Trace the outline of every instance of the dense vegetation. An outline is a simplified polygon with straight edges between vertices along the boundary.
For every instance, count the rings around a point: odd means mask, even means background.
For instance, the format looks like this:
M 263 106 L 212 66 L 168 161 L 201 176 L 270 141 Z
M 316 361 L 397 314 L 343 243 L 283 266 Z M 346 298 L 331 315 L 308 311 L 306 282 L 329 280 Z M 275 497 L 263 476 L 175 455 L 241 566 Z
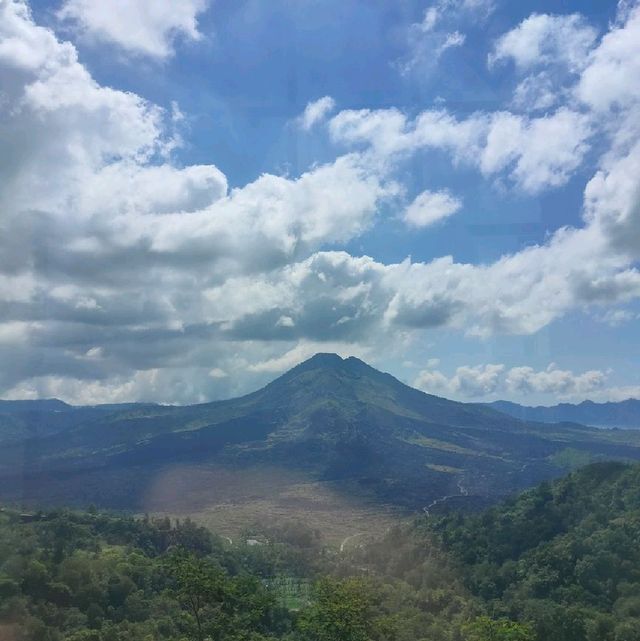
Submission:
M 459 637 L 461 626 L 471 621 L 474 613 L 460 586 L 438 560 L 430 564 L 434 571 L 419 589 L 391 576 L 383 576 L 323 551 L 313 533 L 293 523 L 261 536 L 261 545 L 252 540 L 230 546 L 189 521 L 171 524 L 167 519 L 140 519 L 89 512 L 56 511 L 30 516 L 4 510 L 0 516 L 0 638 L 15 641 L 116 641 L 172 639 L 246 641 L 285 639 L 300 641 L 377 641 Z
M 375 641 L 638 641 L 640 630 L 640 467 L 614 463 L 592 465 L 558 481 L 544 484 L 481 514 L 432 516 L 388 532 L 381 540 L 343 554 L 322 548 L 318 535 L 293 522 L 229 545 L 191 522 L 132 518 L 101 513 L 60 511 L 28 516 L 5 510 L 0 515 L 0 639 L 39 641 L 211 640 Z
M 631 467 L 615 463 L 594 464 L 552 484 L 546 483 L 482 514 L 473 516 L 451 515 L 424 524 L 425 530 L 437 533 L 441 541 L 458 561 L 469 589 L 482 599 L 494 616 L 506 616 L 528 622 L 540 641 L 638 641 L 640 637 L 640 466 Z

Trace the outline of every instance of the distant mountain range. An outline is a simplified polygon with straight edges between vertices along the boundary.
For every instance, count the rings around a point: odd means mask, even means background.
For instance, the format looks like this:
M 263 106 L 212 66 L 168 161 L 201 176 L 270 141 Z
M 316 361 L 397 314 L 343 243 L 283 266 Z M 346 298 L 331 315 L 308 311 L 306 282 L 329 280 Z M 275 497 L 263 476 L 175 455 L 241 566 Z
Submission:
M 610 428 L 640 429 L 640 401 L 634 398 L 619 402 L 596 403 L 588 400 L 578 404 L 572 404 L 564 403 L 549 407 L 541 406 L 531 407 L 521 405 L 507 401 L 497 401 L 486 405 L 490 407 L 525 421 L 537 421 L 546 423 L 571 422 L 597 427 Z
M 244 471 L 264 469 L 294 472 L 318 483 L 329 483 L 347 493 L 361 493 L 376 501 L 414 509 L 444 500 L 481 503 L 561 474 L 564 469 L 593 460 L 611 459 L 640 460 L 640 432 L 605 431 L 574 424 L 551 425 L 520 420 L 487 406 L 455 402 L 418 391 L 352 357 L 345 360 L 334 354 L 318 354 L 254 393 L 235 399 L 191 406 L 169 406 L 141 404 L 72 407 L 55 400 L 0 403 L 0 499 L 29 503 L 75 503 L 141 509 L 153 483 L 170 467 Z M 182 479 L 180 492 L 185 499 L 197 491 Z M 209 491 L 201 480 L 197 495 L 206 497 Z
M 42 437 L 65 431 L 74 427 L 111 414 L 124 412 L 135 409 L 150 408 L 156 406 L 152 404 L 129 403 L 123 404 L 108 404 L 92 406 L 72 406 L 58 399 L 40 399 L 38 400 L 0 400 L 0 445 L 13 442 Z

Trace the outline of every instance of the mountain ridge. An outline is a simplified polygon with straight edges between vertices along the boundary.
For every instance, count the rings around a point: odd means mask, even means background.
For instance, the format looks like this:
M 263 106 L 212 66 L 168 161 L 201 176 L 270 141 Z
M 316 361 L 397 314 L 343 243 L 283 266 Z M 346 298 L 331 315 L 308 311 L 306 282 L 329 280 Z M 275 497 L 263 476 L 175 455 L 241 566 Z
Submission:
M 566 421 L 579 423 L 596 427 L 632 429 L 640 429 L 640 400 L 631 398 L 622 401 L 598 403 L 590 400 L 586 400 L 576 404 L 562 403 L 551 406 L 528 406 L 508 401 L 495 401 L 484 405 L 523 420 L 529 420 L 550 423 Z

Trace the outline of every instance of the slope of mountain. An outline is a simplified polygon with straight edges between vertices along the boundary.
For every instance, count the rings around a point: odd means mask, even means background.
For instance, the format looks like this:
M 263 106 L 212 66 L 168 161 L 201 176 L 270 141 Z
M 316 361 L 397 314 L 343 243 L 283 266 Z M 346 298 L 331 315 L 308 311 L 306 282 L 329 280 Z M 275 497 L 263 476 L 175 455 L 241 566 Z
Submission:
M 0 497 L 32 501 L 77 501 L 139 508 L 148 489 L 168 466 L 217 466 L 229 470 L 249 470 L 266 467 L 363 493 L 377 500 L 414 509 L 448 497 L 448 501 L 481 503 L 559 474 L 568 452 L 582 460 L 610 458 L 640 459 L 640 434 L 608 432 L 573 424 L 551 425 L 524 422 L 485 406 L 453 402 L 416 390 L 352 357 L 344 360 L 335 354 L 318 354 L 256 392 L 237 399 L 184 407 L 151 405 L 110 407 L 108 411 L 86 408 L 86 419 L 36 437 L 5 444 L 0 453 Z M 186 497 L 192 492 L 187 486 L 182 491 Z
M 492 613 L 513 617 L 529 624 L 535 633 L 535 638 L 547 641 L 592 640 L 612 641 L 637 638 L 640 622 L 640 547 L 640 467 L 611 462 L 590 465 L 564 478 L 541 485 L 479 515 L 448 515 L 438 519 L 427 519 L 420 525 L 428 532 L 435 532 L 446 548 L 459 562 L 469 589 L 491 605 Z
M 487 404 L 488 406 L 522 420 L 552 423 L 567 421 L 598 427 L 611 428 L 640 429 L 640 399 L 629 399 L 619 402 L 596 403 L 588 400 L 577 404 L 564 403 L 549 407 L 543 406 L 534 407 L 521 405 L 507 401 L 497 401 Z
M 46 436 L 64 431 L 78 425 L 106 416 L 115 412 L 121 412 L 131 409 L 150 407 L 150 404 L 138 404 L 134 403 L 110 405 L 100 405 L 84 407 L 75 407 L 56 399 L 42 399 L 40 400 L 0 400 L 0 444 L 6 445 L 8 443 Z

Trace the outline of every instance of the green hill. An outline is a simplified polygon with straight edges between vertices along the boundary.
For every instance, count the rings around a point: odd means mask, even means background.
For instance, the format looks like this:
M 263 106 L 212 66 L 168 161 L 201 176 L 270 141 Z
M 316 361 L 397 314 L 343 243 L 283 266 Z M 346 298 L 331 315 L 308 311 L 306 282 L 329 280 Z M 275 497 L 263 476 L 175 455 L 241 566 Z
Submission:
M 605 463 L 588 466 L 554 483 L 545 483 L 479 515 L 464 516 L 459 514 L 429 520 L 420 526 L 423 532 L 435 533 L 443 545 L 457 560 L 469 589 L 488 604 L 489 612 L 496 617 L 507 616 L 530 624 L 540 641 L 631 641 L 640 637 L 640 466 Z

